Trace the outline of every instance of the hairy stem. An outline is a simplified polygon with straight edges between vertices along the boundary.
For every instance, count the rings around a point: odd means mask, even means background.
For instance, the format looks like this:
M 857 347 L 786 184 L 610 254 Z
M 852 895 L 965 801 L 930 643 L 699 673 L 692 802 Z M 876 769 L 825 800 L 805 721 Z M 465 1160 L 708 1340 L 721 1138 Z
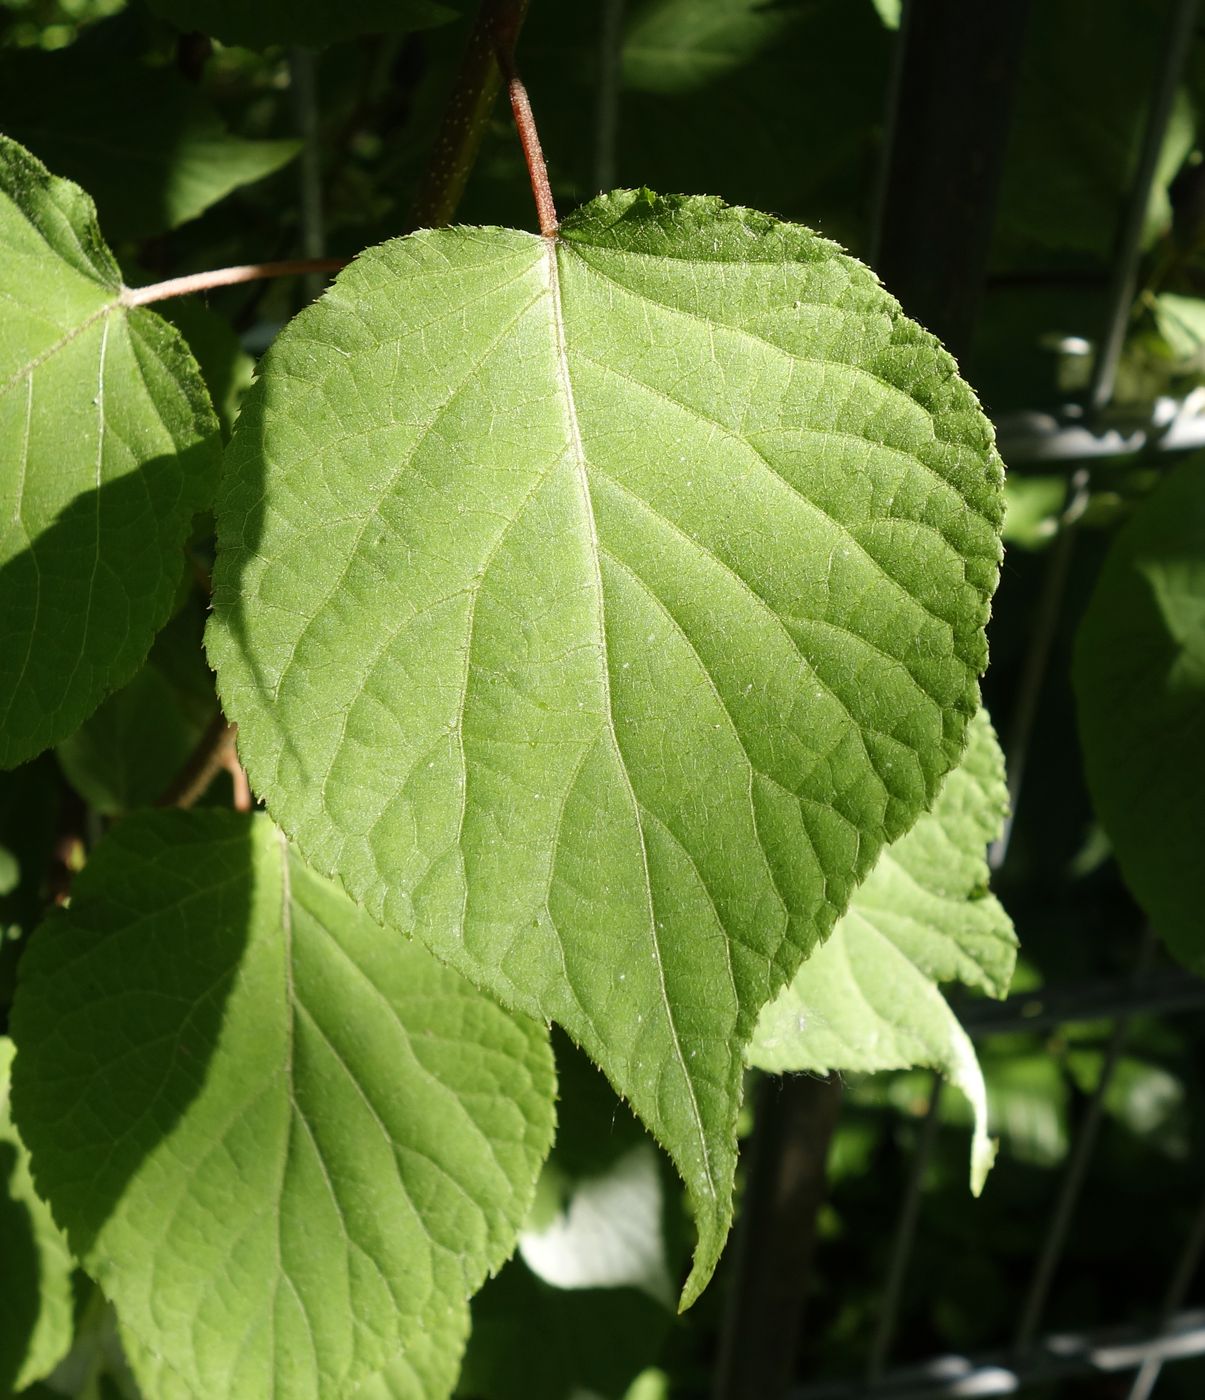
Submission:
M 345 266 L 349 259 L 331 258 L 285 260 L 234 266 L 181 276 L 138 288 L 124 287 L 119 301 L 122 306 L 131 307 L 153 303 L 171 298 L 267 278 L 335 272 Z
M 555 238 L 559 222 L 549 183 L 547 168 L 526 88 L 515 68 L 513 57 L 513 42 L 505 32 L 500 30 L 498 37 L 498 58 L 507 81 L 508 94 L 516 127 L 529 173 L 541 234 L 546 238 Z
M 443 227 L 452 221 L 476 159 L 487 124 L 501 86 L 502 75 L 499 63 L 499 48 L 511 51 L 526 14 L 529 0 L 482 0 L 432 153 L 426 175 L 408 219 L 409 229 Z

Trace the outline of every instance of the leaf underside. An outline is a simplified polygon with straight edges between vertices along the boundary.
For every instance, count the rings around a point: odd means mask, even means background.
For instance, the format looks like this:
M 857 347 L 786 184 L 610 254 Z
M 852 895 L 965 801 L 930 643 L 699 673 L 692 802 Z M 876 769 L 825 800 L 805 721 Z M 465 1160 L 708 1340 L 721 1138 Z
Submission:
M 1016 938 L 1007 912 L 987 890 L 986 845 L 1000 835 L 1007 806 L 1003 757 L 985 711 L 980 711 L 970 727 L 968 747 L 959 766 L 949 774 L 932 809 L 883 853 L 826 942 L 800 968 L 790 984 L 762 1011 L 747 1053 L 748 1063 L 768 1071 L 876 1071 L 925 1066 L 942 1071 L 966 1096 L 973 1110 L 972 1185 L 979 1192 L 995 1152 L 987 1136 L 987 1104 L 983 1078 L 971 1041 L 939 991 L 937 983 L 956 979 L 998 997 L 1006 994 L 1015 958 Z
M 120 273 L 97 228 L 92 202 L 75 184 L 54 178 L 23 148 L 0 136 L 0 700 L 0 766 L 14 766 L 72 732 L 109 692 L 133 676 L 170 611 L 184 564 L 183 548 L 194 514 L 211 500 L 218 466 L 217 424 L 198 371 L 179 335 L 152 311 L 122 307 Z
M 949 359 L 854 261 L 808 231 L 712 200 L 624 192 L 599 199 L 565 222 L 555 242 L 500 228 L 423 232 L 364 253 L 278 340 L 265 359 L 228 451 L 208 647 L 253 785 L 317 869 L 336 873 L 375 917 L 418 936 L 443 959 L 511 1006 L 561 1023 L 592 1056 L 672 1156 L 688 1187 L 701 1237 L 687 1302 L 709 1277 L 729 1227 L 743 1048 L 758 1012 L 832 926 L 881 848 L 926 810 L 961 751 L 986 657 L 983 629 L 998 569 L 1002 474 L 987 422 Z
M 467 1326 L 466 1299 L 512 1251 L 552 1137 L 555 1077 L 547 1029 L 505 1011 L 416 945 L 384 933 L 334 885 L 305 867 L 266 817 L 207 811 L 133 814 L 112 830 L 75 883 L 71 907 L 38 930 L 25 957 L 14 1012 L 14 1107 L 32 1155 L 36 1181 L 80 1259 L 117 1307 L 140 1381 L 157 1398 L 250 1395 L 345 1398 L 363 1383 L 370 1398 L 446 1395 Z

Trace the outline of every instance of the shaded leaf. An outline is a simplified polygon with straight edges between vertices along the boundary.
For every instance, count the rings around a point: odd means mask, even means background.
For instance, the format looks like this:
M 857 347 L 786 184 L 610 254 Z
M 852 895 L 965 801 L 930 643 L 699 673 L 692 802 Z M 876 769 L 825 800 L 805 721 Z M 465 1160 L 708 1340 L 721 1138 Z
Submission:
M 442 24 L 456 15 L 457 5 L 430 0 L 339 0 L 338 4 L 325 0 L 234 0 L 148 0 L 152 9 L 184 30 L 208 33 L 227 43 L 259 48 L 274 44 L 300 44 L 314 47 L 368 33 L 398 33 Z
M 365 253 L 276 340 L 247 399 L 228 452 L 209 649 L 252 783 L 317 868 L 336 873 L 375 916 L 408 932 L 508 1005 L 559 1022 L 588 1051 L 674 1159 L 689 1188 L 701 1239 L 687 1300 L 706 1283 L 728 1231 L 744 1044 L 759 1010 L 828 931 L 883 844 L 909 827 L 959 756 L 986 654 L 982 630 L 998 567 L 1002 475 L 987 423 L 947 355 L 900 312 L 869 272 L 808 231 L 705 198 L 659 198 L 646 191 L 605 196 L 566 221 L 556 242 L 501 229 L 423 232 Z
M 202 619 L 200 606 L 188 606 L 171 621 L 158 636 L 145 663 L 131 682 L 111 696 L 70 736 L 57 747 L 56 753 L 68 781 L 98 813 L 109 815 L 152 804 L 165 791 L 183 767 L 218 708 L 211 678 L 201 648 Z
M 747 1054 L 750 1064 L 771 1071 L 887 1070 L 923 1066 L 941 1070 L 967 1097 L 976 1115 L 971 1179 L 979 1191 L 994 1154 L 987 1136 L 987 1104 L 982 1075 L 971 1042 L 936 985 L 956 979 L 1000 997 L 1007 992 L 1017 943 L 1009 916 L 987 888 L 986 846 L 1000 834 L 1008 807 L 1002 756 L 985 711 L 981 710 L 972 724 L 965 758 L 947 779 L 931 811 L 880 856 L 874 870 L 857 892 L 827 943 L 802 965 L 791 984 L 762 1013 Z
M 1193 969 L 1205 973 L 1205 867 L 1200 858 L 1205 832 L 1199 795 L 1205 784 L 1205 460 L 1196 458 L 1172 472 L 1117 535 L 1078 633 L 1073 670 L 1086 775 L 1096 811 L 1111 841 L 1126 882 L 1174 954 Z
M 73 1333 L 71 1277 L 75 1265 L 46 1205 L 33 1188 L 27 1152 L 16 1131 L 9 1110 L 9 1081 L 14 1051 L 12 1040 L 0 1035 L 0 1261 L 0 1394 L 12 1395 L 49 1373 L 70 1348 Z
M 66 51 L 50 53 L 28 51 L 6 55 L 0 63 L 4 130 L 31 150 L 55 172 L 84 184 L 95 201 L 102 224 L 110 240 L 143 236 L 179 226 L 244 185 L 260 180 L 290 162 L 301 147 L 296 140 L 249 140 L 231 132 L 201 92 L 174 69 L 148 67 L 120 49 L 111 54 L 106 26 L 99 26 Z M 56 101 L 47 103 L 47 91 L 56 93 Z M 120 66 L 120 80 L 114 75 L 114 61 Z
M 466 1297 L 510 1254 L 552 1134 L 554 1075 L 546 1030 L 506 1013 L 416 946 L 384 933 L 338 889 L 302 865 L 267 819 L 213 810 L 134 815 L 113 829 L 75 883 L 71 907 L 39 929 L 23 961 L 13 1023 L 19 1051 L 14 1103 L 37 1176 L 77 1254 L 117 1306 L 141 1386 L 155 1397 L 229 1395 L 342 1396 L 388 1366 L 403 1396 L 412 1378 L 443 1366 L 423 1337 L 457 1335 Z M 399 1355 L 417 1347 L 409 1379 Z
M 120 272 L 99 232 L 91 200 L 77 186 L 54 177 L 20 146 L 0 136 L 0 512 L 0 764 L 10 767 L 69 734 L 109 692 L 132 677 L 171 610 L 183 564 L 182 548 L 194 514 L 210 500 L 217 469 L 217 424 L 197 369 L 179 335 L 152 311 L 123 305 Z

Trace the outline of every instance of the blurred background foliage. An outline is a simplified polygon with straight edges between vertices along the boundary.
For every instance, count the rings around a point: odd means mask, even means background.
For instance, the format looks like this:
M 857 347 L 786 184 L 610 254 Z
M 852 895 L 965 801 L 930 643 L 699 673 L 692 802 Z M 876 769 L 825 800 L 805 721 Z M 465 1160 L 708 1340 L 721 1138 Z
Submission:
M 324 249 L 343 256 L 403 230 L 471 17 L 464 2 L 444 25 L 335 43 L 316 51 L 237 48 L 178 30 L 144 5 L 117 0 L 0 0 L 0 126 L 96 196 L 105 230 L 132 282 L 302 252 L 306 180 L 320 191 Z M 519 52 L 562 210 L 613 184 L 710 193 L 803 222 L 867 256 L 900 6 L 885 0 L 534 0 Z M 683 1319 L 668 1306 L 690 1234 L 676 1179 L 598 1074 L 560 1041 L 565 1123 L 524 1250 L 479 1296 L 460 1394 L 497 1400 L 706 1395 L 730 1270 Z M 1140 140 L 1166 0 L 1044 0 L 1032 6 L 979 327 L 963 370 L 997 421 L 1016 411 L 1059 417 L 1082 396 L 1103 321 L 1119 217 Z M 994 1346 L 1010 1336 L 1076 1127 L 1100 1073 L 1112 1023 L 1087 1021 L 979 1042 L 1000 1155 L 982 1201 L 967 1192 L 967 1123 L 958 1097 L 946 1094 L 901 1315 L 897 1359 Z M 1131 974 L 1144 927 L 1095 820 L 1083 777 L 1068 668 L 1075 631 L 1115 530 L 1166 471 L 1169 460 L 1147 451 L 1098 460 L 1078 531 L 1007 859 L 994 884 L 1022 940 L 1017 989 L 1031 992 Z M 1150 1320 L 1197 1202 L 1205 1153 L 1205 1025 L 1199 1015 L 1136 1018 L 1105 1101 L 1105 1122 L 1046 1319 L 1052 1329 Z M 14 950 L 47 896 L 47 875 L 73 859 L 61 836 L 82 797 L 113 813 L 157 790 L 206 720 L 204 686 L 179 663 L 176 642 L 200 624 L 186 609 L 162 637 L 140 681 L 111 700 L 57 755 L 0 778 L 0 1001 L 8 1002 Z M 859 1374 L 880 1305 L 890 1243 L 930 1087 L 928 1074 L 850 1077 L 834 1142 L 799 1375 L 810 1380 Z M 1194 410 L 1205 377 L 1205 36 L 1198 32 L 1169 123 L 1143 233 L 1143 263 L 1111 413 L 1123 427 Z M 995 608 L 985 697 L 1006 746 L 1074 464 L 1009 461 L 1009 551 Z M 284 280 L 213 292 L 204 305 L 168 305 L 202 364 L 228 429 L 256 356 L 300 305 L 304 287 Z M 130 1395 L 110 1317 L 84 1280 L 78 1280 L 76 1349 L 32 1395 Z M 462 221 L 535 227 L 526 174 L 500 103 L 458 216 Z M 145 724 L 146 707 L 176 715 L 141 772 L 112 771 L 107 735 Z M 1205 1394 L 1205 1365 L 1192 1361 L 1166 1371 L 1161 1397 Z M 564 1273 L 574 1253 L 613 1261 L 606 1277 Z M 1115 1395 L 1114 1383 L 1088 1380 L 1031 1394 Z M 314 103 L 298 103 L 299 72 L 313 80 Z M 196 568 L 208 565 L 199 531 Z

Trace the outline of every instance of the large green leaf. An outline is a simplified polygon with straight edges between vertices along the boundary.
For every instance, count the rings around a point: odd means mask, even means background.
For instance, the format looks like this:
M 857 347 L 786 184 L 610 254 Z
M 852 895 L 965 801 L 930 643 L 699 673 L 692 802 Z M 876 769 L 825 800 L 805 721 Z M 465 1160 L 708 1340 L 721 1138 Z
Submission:
M 28 1154 L 14 1127 L 9 1110 L 9 1082 L 14 1050 L 12 1041 L 0 1035 L 0 1262 L 0 1394 L 12 1395 L 48 1373 L 69 1350 L 72 1340 L 72 1277 L 74 1263 L 46 1205 L 35 1192 L 30 1174 Z
M 236 0 L 150 0 L 151 8 L 181 28 L 213 34 L 224 42 L 257 48 L 286 43 L 316 46 L 366 33 L 410 31 L 442 23 L 456 15 L 456 0 L 339 0 Z
M 194 217 L 241 186 L 259 180 L 281 168 L 297 154 L 301 144 L 293 140 L 249 140 L 231 133 L 198 88 L 173 68 L 152 68 L 138 61 L 122 25 L 100 25 L 65 52 L 24 51 L 5 55 L 0 63 L 0 89 L 5 93 L 0 119 L 7 134 L 25 144 L 54 171 L 84 184 L 96 203 L 106 235 L 114 241 L 171 229 Z
M 1073 671 L 1086 773 L 1096 810 L 1112 844 L 1127 883 L 1173 952 L 1190 967 L 1205 973 L 1205 866 L 1201 859 L 1205 831 L 1200 794 L 1205 785 L 1205 460 L 1197 458 L 1172 473 L 1117 536 L 1078 634 Z
M 109 692 L 132 677 L 169 614 L 184 561 L 182 549 L 193 516 L 211 497 L 217 470 L 217 424 L 197 369 L 179 335 L 151 310 L 123 306 L 121 275 L 97 228 L 92 201 L 76 185 L 54 178 L 23 148 L 0 136 L 0 765 L 12 766 L 70 733 Z
M 155 1397 L 233 1395 L 343 1396 L 388 1367 L 404 1396 L 405 1352 L 418 1348 L 412 1371 L 433 1365 L 423 1334 L 458 1336 L 466 1298 L 511 1252 L 552 1134 L 554 1074 L 546 1030 L 504 1011 L 416 946 L 383 932 L 337 888 L 302 865 L 267 818 L 210 810 L 134 815 L 113 829 L 76 882 L 71 907 L 38 930 L 22 964 L 13 1024 L 19 1052 L 14 1083 L 15 1115 L 32 1153 L 35 1175 L 75 1251 L 118 1308 L 141 1383 Z
M 986 420 L 946 354 L 902 314 L 869 272 L 808 231 L 704 198 L 657 198 L 646 191 L 605 196 L 565 222 L 556 241 L 503 229 L 426 231 L 367 252 L 275 342 L 244 408 L 228 453 L 209 648 L 253 785 L 318 868 L 336 872 L 374 915 L 409 932 L 508 1005 L 558 1021 L 587 1050 L 671 1154 L 690 1189 L 701 1238 L 688 1298 L 706 1283 L 729 1226 L 743 1048 L 758 1012 L 829 929 L 882 846 L 913 823 L 960 754 L 986 656 L 983 628 L 998 567 L 1001 473 Z
M 1003 758 L 985 711 L 973 722 L 964 759 L 947 779 L 931 811 L 880 856 L 875 869 L 860 888 L 826 944 L 801 966 L 791 984 L 762 1012 L 747 1055 L 751 1064 L 770 1071 L 889 1070 L 921 1065 L 941 1070 L 967 1096 L 976 1117 L 971 1176 L 978 1191 L 994 1156 L 987 1134 L 987 1106 L 983 1078 L 971 1042 L 935 984 L 956 979 L 1000 997 L 1006 993 L 1014 962 L 1016 941 L 1010 918 L 987 888 L 986 846 L 1000 834 L 1007 806 Z

